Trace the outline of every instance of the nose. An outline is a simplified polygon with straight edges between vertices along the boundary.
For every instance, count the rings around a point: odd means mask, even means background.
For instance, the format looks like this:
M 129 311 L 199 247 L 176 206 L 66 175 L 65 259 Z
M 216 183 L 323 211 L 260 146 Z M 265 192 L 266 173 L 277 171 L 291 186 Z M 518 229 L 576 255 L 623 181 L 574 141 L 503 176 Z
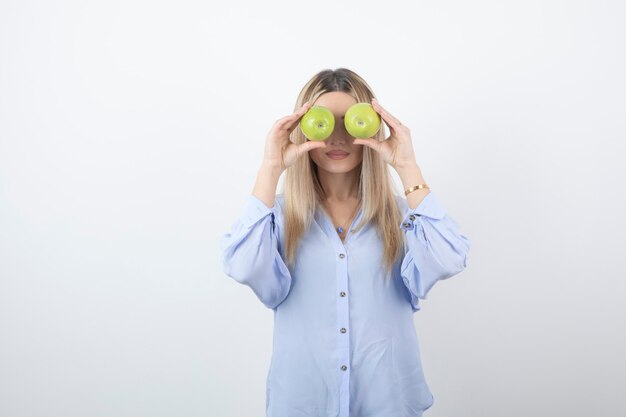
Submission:
M 334 145 L 345 144 L 347 143 L 347 139 L 341 134 L 332 134 L 330 138 L 328 140 L 329 144 Z
M 349 144 L 351 137 L 345 128 L 342 120 L 341 123 L 336 123 L 335 128 L 331 135 L 328 139 L 328 143 L 333 145 L 340 144 Z

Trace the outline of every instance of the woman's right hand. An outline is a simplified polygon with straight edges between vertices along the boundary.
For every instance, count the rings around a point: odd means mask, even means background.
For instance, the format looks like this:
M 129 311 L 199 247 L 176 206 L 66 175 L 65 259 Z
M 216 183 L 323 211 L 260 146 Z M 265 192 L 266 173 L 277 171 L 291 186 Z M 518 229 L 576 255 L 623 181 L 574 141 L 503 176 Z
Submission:
M 326 147 L 325 141 L 312 141 L 308 140 L 301 144 L 296 144 L 290 141 L 290 134 L 299 124 L 301 117 L 307 112 L 310 107 L 310 103 L 306 102 L 293 114 L 277 120 L 267 136 L 264 155 L 264 164 L 277 168 L 282 172 L 297 161 L 300 156 L 313 149 Z

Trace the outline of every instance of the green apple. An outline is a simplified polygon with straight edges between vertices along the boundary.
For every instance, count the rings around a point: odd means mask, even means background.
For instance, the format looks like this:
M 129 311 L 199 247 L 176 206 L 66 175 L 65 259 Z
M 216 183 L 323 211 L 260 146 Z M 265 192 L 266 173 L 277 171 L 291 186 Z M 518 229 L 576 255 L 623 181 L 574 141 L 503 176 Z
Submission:
M 372 105 L 365 102 L 353 104 L 346 112 L 344 122 L 346 129 L 351 136 L 364 139 L 369 138 L 378 132 L 381 122 L 379 114 L 374 110 Z
M 335 124 L 335 117 L 331 110 L 325 107 L 313 105 L 301 118 L 300 125 L 302 131 L 306 138 L 313 141 L 324 141 L 332 134 Z

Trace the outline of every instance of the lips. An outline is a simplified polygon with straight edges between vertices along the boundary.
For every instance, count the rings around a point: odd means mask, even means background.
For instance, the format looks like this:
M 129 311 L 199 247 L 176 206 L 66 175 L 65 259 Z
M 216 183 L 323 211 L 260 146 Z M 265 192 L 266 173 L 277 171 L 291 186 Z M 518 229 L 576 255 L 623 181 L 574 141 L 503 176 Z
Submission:
M 331 151 L 326 153 L 328 154 L 326 155 L 333 156 L 345 156 L 349 155 L 349 153 L 342 151 Z
M 334 151 L 327 152 L 326 155 L 327 155 L 329 159 L 337 160 L 341 160 L 347 158 L 349 154 L 349 153 L 342 151 L 336 150 L 332 150 Z

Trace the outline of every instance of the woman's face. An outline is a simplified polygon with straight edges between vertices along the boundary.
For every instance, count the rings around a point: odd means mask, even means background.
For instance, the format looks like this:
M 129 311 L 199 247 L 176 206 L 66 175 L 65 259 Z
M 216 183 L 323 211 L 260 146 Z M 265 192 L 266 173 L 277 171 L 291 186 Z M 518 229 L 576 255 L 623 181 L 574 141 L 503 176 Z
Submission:
M 344 123 L 344 116 L 349 107 L 357 102 L 350 94 L 342 92 L 329 92 L 321 95 L 313 104 L 326 107 L 331 110 L 335 117 L 335 127 L 330 137 L 326 139 L 326 148 L 317 148 L 309 151 L 310 156 L 318 167 L 318 169 L 322 169 L 331 173 L 343 173 L 348 172 L 354 169 L 362 162 L 363 152 L 363 145 L 354 145 L 354 138 L 346 131 Z

